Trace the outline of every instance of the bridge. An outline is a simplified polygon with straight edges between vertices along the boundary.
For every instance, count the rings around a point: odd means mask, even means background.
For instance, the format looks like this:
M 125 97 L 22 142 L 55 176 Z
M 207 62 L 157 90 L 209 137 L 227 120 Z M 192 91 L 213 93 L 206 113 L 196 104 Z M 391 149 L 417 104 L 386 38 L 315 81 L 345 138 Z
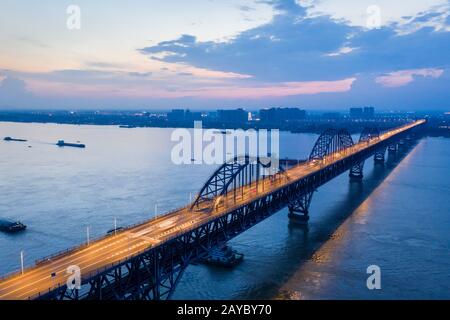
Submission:
M 228 161 L 218 168 L 203 186 L 195 200 L 190 205 L 137 225 L 131 226 L 93 241 L 43 259 L 21 272 L 7 276 L 0 281 L 0 299 L 12 300 L 25 299 L 169 299 L 187 266 L 213 248 L 223 244 L 285 207 L 289 207 L 289 217 L 298 223 L 307 223 L 309 216 L 308 209 L 316 189 L 346 171 L 350 171 L 350 179 L 362 179 L 364 162 L 373 155 L 376 162 L 383 162 L 387 150 L 394 151 L 427 122 L 419 120 L 381 133 L 375 128 L 368 128 L 363 131 L 358 142 L 354 143 L 350 134 L 345 129 L 328 129 L 319 137 L 307 162 L 281 162 L 281 167 L 277 174 L 266 176 L 261 172 L 269 165 L 267 159 L 253 158 L 247 156 L 237 157 Z M 80 287 L 76 286 L 77 282 L 68 281 L 75 267 L 80 271 Z

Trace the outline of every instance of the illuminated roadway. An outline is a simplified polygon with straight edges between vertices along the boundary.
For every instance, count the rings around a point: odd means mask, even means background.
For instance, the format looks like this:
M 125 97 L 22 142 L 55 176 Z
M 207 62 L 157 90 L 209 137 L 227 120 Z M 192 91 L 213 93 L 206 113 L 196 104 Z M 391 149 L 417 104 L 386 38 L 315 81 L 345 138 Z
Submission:
M 80 268 L 82 277 L 95 273 L 127 259 L 134 255 L 141 253 L 189 230 L 194 229 L 210 220 L 214 219 L 258 198 L 291 184 L 308 175 L 316 172 L 346 157 L 350 156 L 406 130 L 424 123 L 426 120 L 420 120 L 380 135 L 380 139 L 358 143 L 342 151 L 327 156 L 322 160 L 314 160 L 297 165 L 273 177 L 267 177 L 244 187 L 240 187 L 235 196 L 232 191 L 225 196 L 216 198 L 211 210 L 206 210 L 207 204 L 190 211 L 190 205 L 141 224 L 104 237 L 60 255 L 53 257 L 25 270 L 23 274 L 19 273 L 8 277 L 0 281 L 0 299 L 7 300 L 29 299 L 48 292 L 52 288 L 64 285 L 70 275 L 67 272 L 68 267 L 75 265 Z

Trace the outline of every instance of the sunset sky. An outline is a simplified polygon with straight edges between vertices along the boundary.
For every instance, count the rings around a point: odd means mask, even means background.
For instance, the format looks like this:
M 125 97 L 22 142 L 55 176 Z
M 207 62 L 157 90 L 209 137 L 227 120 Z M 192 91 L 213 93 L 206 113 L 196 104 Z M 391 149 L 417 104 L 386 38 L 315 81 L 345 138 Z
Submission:
M 0 0 L 0 109 L 44 108 L 71 109 L 168 109 L 178 107 L 209 109 L 240 107 L 254 108 L 276 106 L 295 106 L 310 109 L 346 109 L 352 106 L 371 105 L 381 109 L 411 110 L 415 109 L 446 110 L 450 99 L 450 3 L 443 0 L 380 0 L 283 0 L 194 0 L 190 1 L 172 0 L 89 1 L 85 0 L 66 1 L 58 0 L 27 1 L 19 0 Z M 66 10 L 71 4 L 80 8 L 80 29 L 68 29 L 67 20 L 72 17 Z M 380 25 L 369 24 L 379 16 Z

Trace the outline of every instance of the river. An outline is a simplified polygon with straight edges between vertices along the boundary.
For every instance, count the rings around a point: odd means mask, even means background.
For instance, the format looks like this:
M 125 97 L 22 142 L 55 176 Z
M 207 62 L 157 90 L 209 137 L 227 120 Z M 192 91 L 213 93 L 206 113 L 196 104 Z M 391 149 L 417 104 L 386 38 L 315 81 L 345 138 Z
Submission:
M 346 173 L 320 188 L 314 195 L 310 210 L 311 218 L 307 228 L 289 223 L 286 208 L 231 241 L 229 245 L 245 255 L 244 261 L 232 270 L 192 264 L 185 272 L 172 298 L 181 299 L 450 299 L 450 138 L 423 138 L 406 153 L 389 157 L 385 166 L 374 166 L 372 158 L 366 162 L 363 183 L 350 183 Z M 199 189 L 216 167 L 207 165 L 174 165 L 170 155 L 174 143 L 169 140 L 173 129 L 145 128 L 124 129 L 112 126 L 81 126 L 49 124 L 0 123 L 0 137 L 28 138 L 27 142 L 0 142 L 0 217 L 23 221 L 28 227 L 26 232 L 13 235 L 0 233 L 0 275 L 20 269 L 20 251 L 24 251 L 25 265 L 32 265 L 36 259 L 86 241 L 88 226 L 91 238 L 100 237 L 114 226 L 114 218 L 120 226 L 132 224 L 184 205 Z M 317 138 L 316 134 L 294 134 L 282 132 L 280 136 L 280 152 L 282 157 L 306 159 Z M 381 270 L 381 290 L 368 290 L 366 268 L 376 264 Z M 86 149 L 56 147 L 55 143 L 60 139 L 87 144 Z

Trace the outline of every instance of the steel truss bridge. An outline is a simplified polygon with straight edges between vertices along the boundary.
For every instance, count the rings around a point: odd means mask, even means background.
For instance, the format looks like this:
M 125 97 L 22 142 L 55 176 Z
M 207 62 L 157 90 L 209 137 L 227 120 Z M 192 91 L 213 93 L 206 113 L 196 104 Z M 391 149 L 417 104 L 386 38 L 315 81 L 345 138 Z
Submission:
M 21 273 L 13 274 L 0 280 L 0 299 L 149 299 L 154 300 L 169 299 L 187 266 L 213 248 L 223 244 L 285 207 L 289 207 L 289 217 L 298 223 L 307 223 L 309 216 L 308 209 L 316 189 L 346 171 L 350 171 L 350 179 L 362 179 L 364 162 L 373 155 L 376 162 L 383 162 L 387 150 L 393 152 L 401 145 L 408 142 L 426 121 L 420 120 L 382 133 L 375 128 L 366 128 L 356 144 L 346 129 L 328 129 L 317 139 L 308 161 L 297 163 L 293 161 L 280 162 L 281 168 L 276 174 L 266 175 L 264 169 L 271 165 L 270 159 L 252 158 L 247 156 L 237 157 L 220 166 L 204 184 L 195 200 L 187 206 L 159 217 L 114 233 L 92 242 L 43 259 Z M 74 266 L 80 270 L 80 284 L 73 277 Z

